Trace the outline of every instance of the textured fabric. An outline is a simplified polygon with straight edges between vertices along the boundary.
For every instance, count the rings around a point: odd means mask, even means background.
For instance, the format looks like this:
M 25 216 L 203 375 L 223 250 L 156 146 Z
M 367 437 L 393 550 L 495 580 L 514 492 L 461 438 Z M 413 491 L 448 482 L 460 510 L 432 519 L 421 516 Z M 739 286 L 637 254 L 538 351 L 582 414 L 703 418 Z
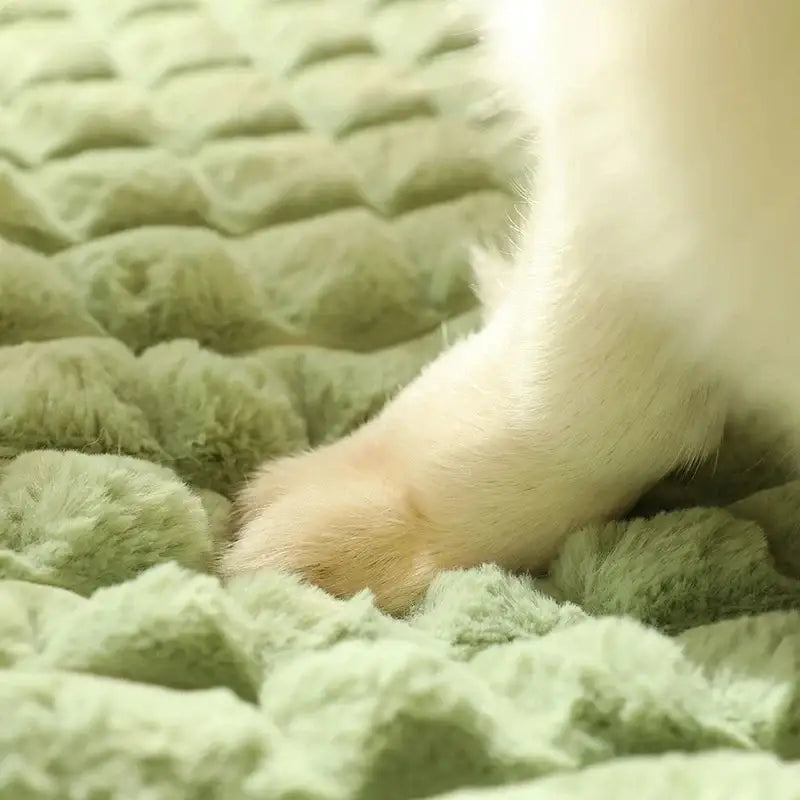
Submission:
M 716 463 L 657 487 L 631 520 L 587 529 L 570 537 L 546 582 L 509 576 L 491 567 L 442 576 L 409 620 L 380 616 L 366 594 L 342 603 L 281 574 L 251 576 L 224 587 L 211 575 L 215 552 L 226 536 L 230 493 L 259 460 L 338 437 L 372 414 L 432 356 L 476 321 L 467 268 L 468 245 L 502 240 L 518 213 L 514 187 L 522 177 L 516 120 L 493 111 L 479 82 L 475 28 L 455 4 L 441 0 L 8 0 L 0 5 L 0 722 L 0 799 L 177 798 L 468 798 L 800 798 L 800 621 L 800 495 L 779 440 L 756 420 L 740 420 Z

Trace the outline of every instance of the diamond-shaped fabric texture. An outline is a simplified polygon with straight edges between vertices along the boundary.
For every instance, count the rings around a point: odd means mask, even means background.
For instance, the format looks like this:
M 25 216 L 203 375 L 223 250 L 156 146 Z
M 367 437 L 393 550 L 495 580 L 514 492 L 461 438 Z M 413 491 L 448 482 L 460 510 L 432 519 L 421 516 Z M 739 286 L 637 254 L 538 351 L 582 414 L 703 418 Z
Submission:
M 362 423 L 446 345 L 478 323 L 467 260 L 471 245 L 505 243 L 521 211 L 518 187 L 526 182 L 520 120 L 500 111 L 484 83 L 476 20 L 463 3 L 444 0 L 5 0 L 0 12 L 0 798 L 238 799 L 587 798 L 800 798 L 800 709 L 800 490 L 780 439 L 757 419 L 735 420 L 719 458 L 696 473 L 663 481 L 630 519 L 577 532 L 567 542 L 546 581 L 508 575 L 491 566 L 441 576 L 412 617 L 395 621 L 376 612 L 368 593 L 340 602 L 287 576 L 267 572 L 222 585 L 213 575 L 214 556 L 228 535 L 229 497 L 259 461 L 334 439 Z

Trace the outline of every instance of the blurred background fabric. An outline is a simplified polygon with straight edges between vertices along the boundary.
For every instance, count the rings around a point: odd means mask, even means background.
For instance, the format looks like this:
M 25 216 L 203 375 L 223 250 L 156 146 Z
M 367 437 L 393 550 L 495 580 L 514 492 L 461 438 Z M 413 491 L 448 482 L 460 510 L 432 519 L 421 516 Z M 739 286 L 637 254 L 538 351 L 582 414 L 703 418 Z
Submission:
M 526 174 L 522 124 L 484 86 L 476 20 L 464 4 L 448 0 L 5 0 L 0 9 L 0 798 L 276 798 L 409 800 L 455 792 L 451 798 L 643 798 L 704 798 L 798 798 L 800 768 L 778 760 L 800 758 L 800 488 L 781 436 L 756 418 L 734 420 L 719 459 L 656 486 L 627 521 L 587 528 L 570 537 L 546 581 L 510 576 L 491 566 L 442 576 L 409 620 L 392 620 L 377 613 L 367 594 L 339 602 L 285 575 L 260 574 L 222 586 L 213 575 L 214 556 L 227 537 L 230 495 L 258 462 L 340 437 L 373 414 L 434 355 L 477 323 L 467 254 L 474 244 L 505 246 L 520 216 Z

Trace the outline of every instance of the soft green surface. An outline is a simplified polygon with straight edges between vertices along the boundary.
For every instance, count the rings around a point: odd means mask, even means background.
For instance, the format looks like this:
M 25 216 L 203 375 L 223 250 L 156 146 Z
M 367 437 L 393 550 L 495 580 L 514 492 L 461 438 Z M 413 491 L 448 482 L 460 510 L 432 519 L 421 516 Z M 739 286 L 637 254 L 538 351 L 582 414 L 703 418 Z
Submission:
M 340 603 L 283 575 L 264 574 L 223 587 L 206 573 L 226 529 L 229 493 L 258 460 L 338 436 L 364 419 L 448 341 L 473 324 L 465 246 L 502 236 L 516 212 L 511 186 L 520 175 L 513 120 L 483 121 L 474 35 L 446 0 L 10 0 L 0 8 L 0 495 L 0 799 L 161 800 L 277 798 L 405 800 L 452 792 L 448 798 L 800 799 L 800 767 L 777 760 L 800 758 L 800 613 L 800 485 L 792 483 L 777 439 L 744 420 L 721 455 L 690 482 L 665 482 L 641 507 L 709 506 L 587 530 L 569 539 L 548 582 L 537 585 L 490 568 L 443 576 L 413 619 L 401 623 L 378 615 L 365 595 Z

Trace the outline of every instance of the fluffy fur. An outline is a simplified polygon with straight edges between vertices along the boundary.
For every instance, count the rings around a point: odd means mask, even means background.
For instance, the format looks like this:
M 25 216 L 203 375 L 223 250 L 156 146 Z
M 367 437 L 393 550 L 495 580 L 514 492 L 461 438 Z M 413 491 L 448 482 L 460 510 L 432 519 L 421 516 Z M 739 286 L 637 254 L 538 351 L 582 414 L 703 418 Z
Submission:
M 797 239 L 800 220 L 800 6 L 795 0 L 504 0 L 494 4 L 488 38 L 501 84 L 537 130 L 537 171 L 530 215 L 510 265 L 481 258 L 476 271 L 486 310 L 484 328 L 445 352 L 374 419 L 350 436 L 328 447 L 264 465 L 241 495 L 239 536 L 222 561 L 226 575 L 269 566 L 294 571 L 341 597 L 368 587 L 387 611 L 402 612 L 417 598 L 438 571 L 492 561 L 513 570 L 543 570 L 568 532 L 585 523 L 617 515 L 663 474 L 708 455 L 719 443 L 728 397 L 773 404 L 792 416 L 800 406 L 800 372 L 794 367 L 800 324 L 794 305 L 800 294 Z

